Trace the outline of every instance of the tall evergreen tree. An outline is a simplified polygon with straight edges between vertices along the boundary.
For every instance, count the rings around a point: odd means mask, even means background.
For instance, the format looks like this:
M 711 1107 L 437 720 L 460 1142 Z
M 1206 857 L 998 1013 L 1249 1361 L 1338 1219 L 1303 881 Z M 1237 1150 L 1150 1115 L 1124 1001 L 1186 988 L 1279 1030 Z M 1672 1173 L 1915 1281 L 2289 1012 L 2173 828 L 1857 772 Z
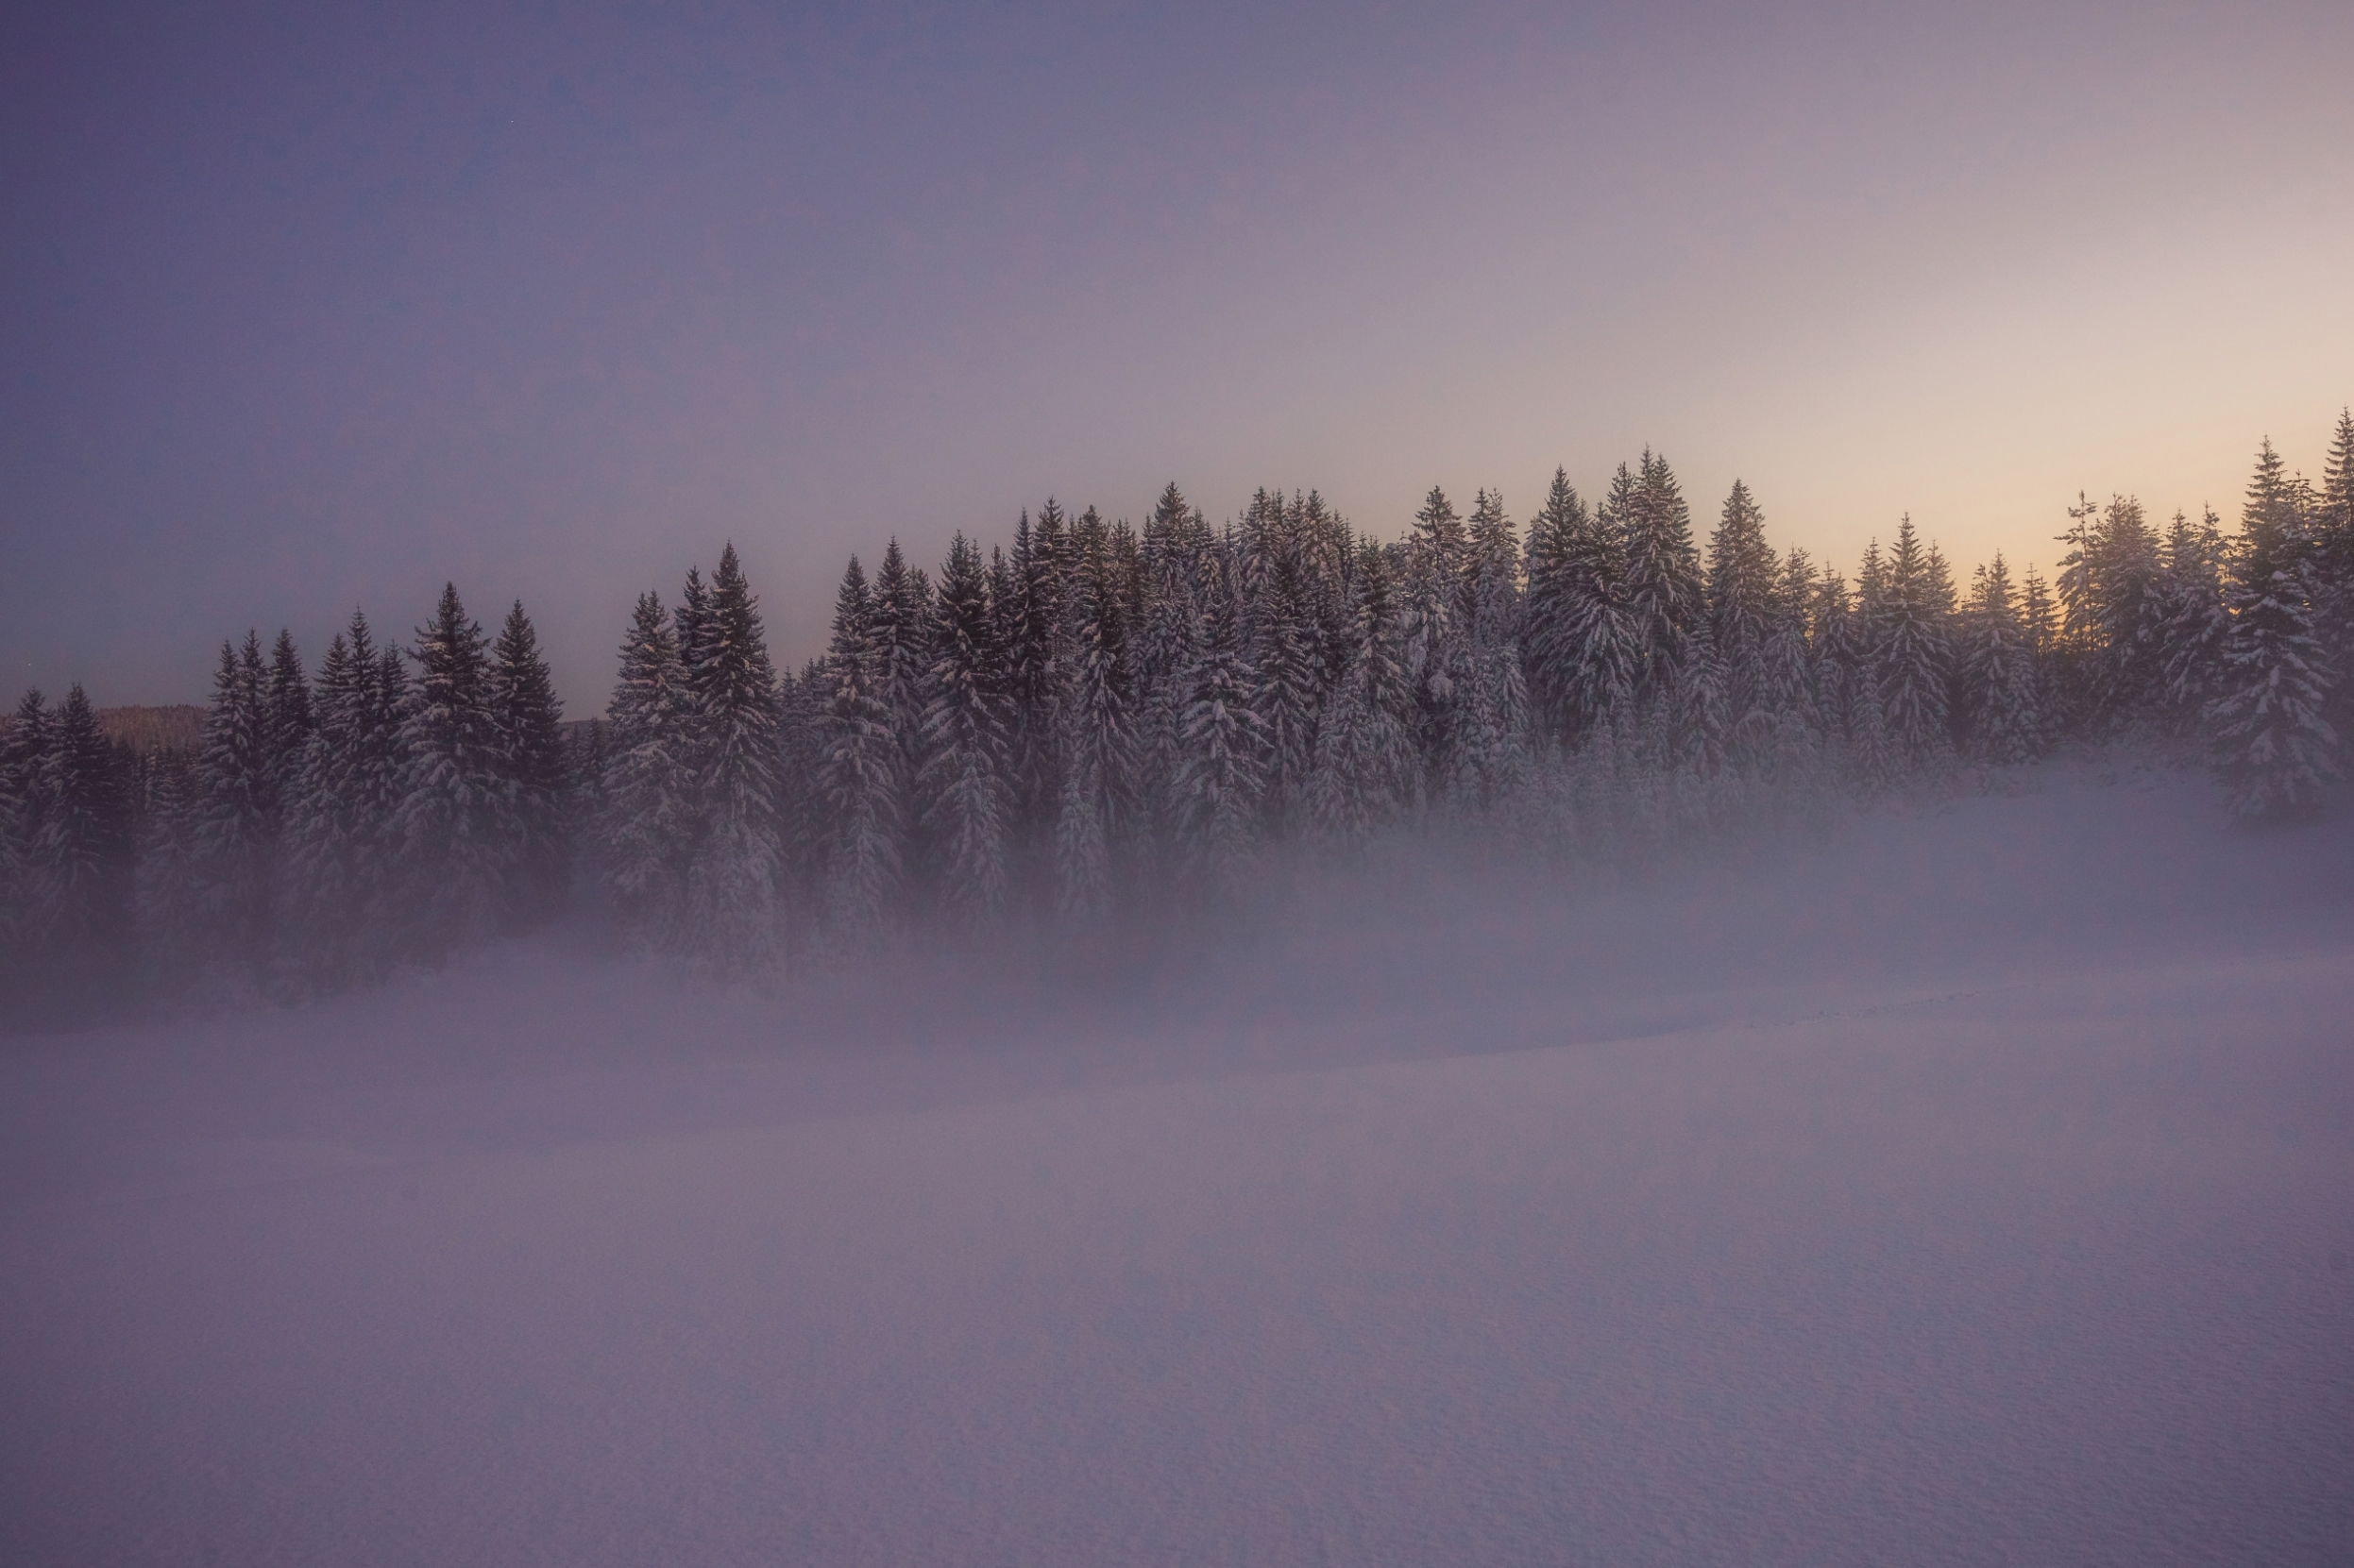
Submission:
M 904 799 L 920 760 L 923 684 L 929 666 L 933 612 L 929 581 L 921 569 L 907 567 L 895 537 L 890 540 L 872 584 L 870 635 L 875 656 L 875 694 L 886 707 L 898 756 L 899 788 Z
M 1873 651 L 1878 667 L 1880 702 L 1893 754 L 1902 767 L 1919 767 L 1942 751 L 1948 743 L 1947 706 L 1950 643 L 1928 552 L 1906 514 L 1901 521 L 1895 547 L 1888 558 L 1884 588 L 1879 598 Z
M 285 908 L 296 956 L 312 982 L 332 986 L 380 975 L 398 959 L 391 897 L 403 870 L 397 821 L 406 770 L 398 743 L 406 693 L 396 649 L 378 649 L 364 615 L 356 608 L 347 628 L 331 639 L 313 693 L 313 724 L 295 793 L 288 802 Z M 159 897 L 168 897 L 169 878 L 160 880 Z
M 548 665 L 538 652 L 534 630 L 519 599 L 514 602 L 493 648 L 487 677 L 487 698 L 499 767 L 508 796 L 514 869 L 505 899 L 509 919 L 523 924 L 545 917 L 560 905 L 571 876 L 567 797 L 570 770 L 562 727 L 562 710 Z
M 1464 633 L 1457 641 L 1457 721 L 1448 779 L 1451 795 L 1476 814 L 1491 810 L 1516 793 L 1525 781 L 1532 737 L 1528 692 L 1520 643 L 1524 615 L 1520 546 L 1498 493 L 1482 488 L 1477 495 L 1467 529 L 1465 575 L 1458 614 Z
M 1768 611 L 1765 632 L 1760 649 L 1756 700 L 1761 708 L 1775 718 L 1779 733 L 1795 727 L 1794 739 L 1802 743 L 1821 735 L 1824 727 L 1813 675 L 1810 630 L 1816 585 L 1813 565 L 1805 552 L 1793 547 L 1782 563 Z
M 508 879 L 515 873 L 514 814 L 505 783 L 490 700 L 488 651 L 482 627 L 467 615 L 453 584 L 446 584 L 432 619 L 417 629 L 411 655 L 417 671 L 401 717 L 400 742 L 404 764 L 398 820 L 407 875 L 403 902 L 411 951 L 432 960 L 493 932 L 499 923 Z
M 50 777 L 44 762 L 50 750 L 54 717 L 38 688 L 25 692 L 0 742 L 0 936 L 15 947 L 28 948 L 45 920 L 46 894 L 35 853 L 49 810 Z
M 208 944 L 215 951 L 259 964 L 264 958 L 271 902 L 271 855 L 274 849 L 273 738 L 264 671 L 257 634 L 249 632 L 241 649 L 223 643 L 199 757 L 193 840 Z
M 1689 655 L 1693 627 L 1705 612 L 1703 586 L 1686 503 L 1665 458 L 1645 450 L 1635 486 L 1618 521 L 1625 542 L 1627 612 L 1633 620 L 1640 654 L 1634 682 L 1637 700 L 1668 699 Z
M 1208 582 L 1199 649 L 1191 673 L 1180 732 L 1182 752 L 1174 788 L 1180 856 L 1189 872 L 1211 886 L 1222 885 L 1234 873 L 1254 845 L 1263 771 L 1262 723 L 1251 701 L 1253 679 L 1241 641 L 1239 592 L 1230 565 L 1222 562 Z
M 1351 633 L 1346 662 L 1328 720 L 1319 731 L 1316 767 L 1310 783 L 1309 806 L 1319 829 L 1345 844 L 1359 844 L 1396 818 L 1414 799 L 1414 758 L 1411 729 L 1414 712 L 1414 689 L 1401 649 L 1400 618 L 1388 565 L 1380 548 L 1368 539 L 1362 545 L 1351 582 Z
M 600 836 L 607 888 L 630 940 L 641 949 L 671 946 L 683 913 L 687 863 L 694 842 L 697 817 L 691 758 L 690 706 L 673 618 L 666 615 L 656 593 L 640 594 L 620 647 L 618 677 L 606 712 L 610 736 L 603 784 L 604 814 Z
M 1415 736 L 1427 789 L 1442 786 L 1450 771 L 1457 718 L 1454 680 L 1461 667 L 1461 644 L 1467 629 L 1462 623 L 1461 599 L 1466 565 L 1466 538 L 1462 520 L 1443 489 L 1434 485 L 1418 513 L 1405 550 L 1402 593 L 1404 655 L 1417 699 Z
M 2025 762 L 2035 754 L 2039 729 L 2033 670 L 2007 565 L 1998 551 L 1990 564 L 1977 568 L 1961 619 L 1960 684 L 1969 742 L 1979 754 L 1999 765 Z
M 1763 514 L 1744 483 L 1736 480 L 1710 540 L 1707 565 L 1708 615 L 1718 654 L 1724 664 L 1727 716 L 1736 732 L 1770 712 L 1765 694 L 1764 649 L 1770 627 L 1780 565 L 1766 539 Z
M 1003 907 L 1008 892 L 1011 789 L 1006 680 L 990 573 L 982 565 L 978 549 L 958 532 L 940 575 L 935 608 L 933 660 L 926 684 L 921 791 L 939 886 L 946 904 L 970 923 L 987 919 Z
M 1074 622 L 1069 692 L 1064 711 L 1067 730 L 1061 749 L 1065 763 L 1056 844 L 1058 903 L 1066 917 L 1087 920 L 1109 912 L 1114 876 L 1132 803 L 1136 744 L 1136 701 L 1127 651 L 1127 608 L 1124 600 L 1121 565 L 1109 533 L 1095 530 L 1084 536 L 1072 610 Z
M 2232 628 L 2225 649 L 2222 690 L 2207 710 L 2212 759 L 2236 814 L 2253 818 L 2297 815 L 2312 810 L 2323 786 L 2339 776 L 2338 738 L 2325 713 L 2335 673 L 2324 655 L 2312 626 L 2313 548 L 2312 522 L 2268 438 L 2261 447 L 2244 512 L 2243 531 L 2226 599 Z
M 871 940 L 879 933 L 900 872 L 902 855 L 901 767 L 891 706 L 886 697 L 886 661 L 874 639 L 875 604 L 855 556 L 852 557 L 840 584 L 823 675 L 830 689 L 818 782 L 829 821 L 825 902 L 830 939 L 846 947 Z
M 2194 723 L 2216 694 L 2232 621 L 2224 602 L 2224 570 L 2227 553 L 2218 515 L 2209 507 L 2196 526 L 2177 511 L 2164 541 L 2162 571 L 2152 592 L 2150 624 L 2142 635 L 2153 645 L 2158 707 L 2177 730 Z
M 718 975 L 730 976 L 765 968 L 775 956 L 785 864 L 777 774 L 778 689 L 754 597 L 729 543 L 712 579 L 699 637 L 699 658 L 684 664 L 693 722 L 703 828 L 687 869 L 686 907 L 690 958 Z
M 114 757 L 82 687 L 76 683 L 58 709 L 43 759 L 45 811 L 33 849 L 34 864 L 46 896 L 46 939 L 51 946 L 80 952 L 117 949 L 127 934 L 131 861 L 127 805 Z

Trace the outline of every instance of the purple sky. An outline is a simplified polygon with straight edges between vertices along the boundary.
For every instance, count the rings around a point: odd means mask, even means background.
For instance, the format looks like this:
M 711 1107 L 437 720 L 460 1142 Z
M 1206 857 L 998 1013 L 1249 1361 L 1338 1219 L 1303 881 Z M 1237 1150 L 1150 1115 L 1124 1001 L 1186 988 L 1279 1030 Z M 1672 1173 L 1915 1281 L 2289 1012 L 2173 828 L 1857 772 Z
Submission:
M 534 613 L 572 714 L 601 708 L 629 599 L 737 542 L 785 661 L 816 651 L 843 558 L 896 533 L 927 565 L 958 527 L 994 539 L 1047 495 L 1134 519 L 1169 478 L 1221 518 L 1259 485 L 1320 486 L 1358 526 L 1395 534 L 1429 486 L 1497 485 L 1523 517 L 1557 462 L 1587 491 L 1648 442 L 1668 453 L 1705 522 L 1736 473 L 1761 497 L 1774 539 L 1852 560 L 1906 510 L 1965 566 L 1995 548 L 2042 564 L 2074 491 L 2136 490 L 2156 511 L 2235 503 L 2261 435 L 2311 473 L 2354 377 L 2354 8 L 2312 6 L 1350 7 L 857 8 L 846 14 L 716 4 L 575 8 L 474 4 L 443 8 L 20 6 L 0 70 L 0 676 L 115 702 L 201 699 L 222 636 L 290 624 L 310 658 L 354 603 L 404 633 L 449 577 L 486 623 L 518 594 Z

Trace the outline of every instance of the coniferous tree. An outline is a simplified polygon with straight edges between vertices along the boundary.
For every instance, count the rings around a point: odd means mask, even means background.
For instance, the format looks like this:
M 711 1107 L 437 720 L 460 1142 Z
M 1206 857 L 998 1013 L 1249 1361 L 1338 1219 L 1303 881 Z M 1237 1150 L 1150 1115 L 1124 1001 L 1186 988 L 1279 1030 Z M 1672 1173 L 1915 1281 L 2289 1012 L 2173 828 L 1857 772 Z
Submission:
M 682 917 L 687 861 L 693 847 L 695 824 L 689 704 L 674 620 L 665 614 L 656 593 L 640 594 L 620 648 L 618 677 L 606 712 L 610 736 L 603 784 L 604 810 L 601 838 L 607 888 L 628 936 L 640 949 L 670 947 Z
M 82 687 L 76 683 L 57 711 L 42 763 L 46 810 L 32 847 L 35 870 L 44 892 L 45 939 L 53 947 L 83 953 L 118 948 L 127 933 L 131 864 L 127 806 L 113 755 Z
M 184 748 L 171 747 L 149 753 L 144 780 L 145 797 L 137 832 L 137 854 L 132 891 L 132 920 L 153 989 L 167 995 L 185 985 L 197 957 L 198 888 L 195 877 L 191 842 L 192 819 L 196 795 L 194 759 Z
M 417 671 L 401 714 L 399 738 L 403 766 L 397 821 L 406 874 L 401 902 L 409 949 L 432 960 L 491 934 L 500 923 L 507 883 L 516 871 L 514 811 L 506 784 L 490 697 L 490 664 L 483 632 L 466 614 L 453 584 L 446 584 L 432 619 L 417 629 L 411 655 Z
M 1415 700 L 1400 645 L 1399 617 L 1389 567 L 1380 548 L 1369 540 L 1363 545 L 1352 579 L 1350 636 L 1344 667 L 1329 718 L 1319 733 L 1317 763 L 1310 784 L 1309 805 L 1319 829 L 1345 845 L 1358 845 L 1394 819 L 1414 798 L 1414 755 L 1411 737 Z
M 848 947 L 871 939 L 879 932 L 900 871 L 902 818 L 899 756 L 891 708 L 885 696 L 884 659 L 873 639 L 874 603 L 855 556 L 852 557 L 838 590 L 831 639 L 822 668 L 829 690 L 818 782 L 831 829 L 824 868 L 826 921 L 831 940 Z
M 1812 616 L 1812 679 L 1827 736 L 1851 746 L 1855 734 L 1856 700 L 1865 652 L 1865 639 L 1845 579 L 1836 570 L 1825 570 L 1817 581 Z
M 1906 514 L 1901 521 L 1895 547 L 1888 558 L 1873 632 L 1879 700 L 1893 758 L 1901 767 L 1919 767 L 1939 754 L 1948 744 L 1947 698 L 1950 646 L 1930 556 Z
M 1177 812 L 1173 789 L 1183 750 L 1181 734 L 1188 677 L 1197 658 L 1201 617 L 1199 590 L 1211 548 L 1208 525 L 1173 482 L 1165 487 L 1145 525 L 1138 564 L 1144 586 L 1132 659 L 1138 708 L 1137 808 L 1141 824 L 1160 849 L 1174 850 Z
M 264 670 L 257 634 L 249 631 L 242 650 L 223 643 L 199 756 L 193 842 L 207 942 L 217 953 L 241 956 L 256 965 L 264 959 L 271 899 L 269 856 L 273 849 L 272 733 Z
M 1730 728 L 1735 734 L 1759 736 L 1770 729 L 1771 705 L 1765 693 L 1765 646 L 1770 632 L 1780 565 L 1766 539 L 1763 514 L 1742 481 L 1735 481 L 1709 543 L 1707 568 L 1707 605 L 1716 651 L 1723 666 L 1724 700 Z
M 1520 644 L 1524 613 L 1520 547 L 1498 493 L 1482 488 L 1477 495 L 1466 534 L 1465 577 L 1458 615 L 1464 633 L 1457 641 L 1458 717 L 1448 782 L 1451 795 L 1475 814 L 1491 811 L 1515 796 L 1524 784 L 1531 741 L 1528 694 Z
M 2312 522 L 2268 439 L 2262 445 L 2249 490 L 2226 602 L 2231 620 L 2219 692 L 2206 713 L 2212 760 L 2236 814 L 2253 818 L 2299 815 L 2314 808 L 2321 787 L 2339 776 L 2336 733 L 2325 715 L 2334 676 L 2312 629 L 2313 568 Z
M 2216 694 L 2231 622 L 2224 601 L 2224 569 L 2227 554 L 2218 515 L 2209 507 L 2196 526 L 2177 511 L 2165 540 L 2160 576 L 2152 590 L 2150 624 L 2142 635 L 2151 643 L 2158 707 L 2177 732 L 2194 723 Z
M 330 987 L 380 977 L 399 960 L 402 949 L 397 919 L 406 861 L 399 813 L 408 778 L 401 729 L 407 712 L 407 679 L 397 646 L 377 647 L 366 617 L 356 608 L 347 628 L 331 640 L 312 694 L 312 726 L 287 812 L 283 907 L 293 954 L 311 982 Z
M 39 689 L 29 689 L 21 698 L 0 746 L 0 935 L 14 948 L 29 952 L 45 919 L 45 881 L 38 868 L 35 849 L 42 835 L 49 809 L 50 778 L 45 763 L 51 748 L 53 716 Z
M 1253 679 L 1241 641 L 1239 588 L 1230 565 L 1221 560 L 1205 584 L 1205 615 L 1180 727 L 1181 757 L 1174 785 L 1180 860 L 1190 873 L 1212 887 L 1226 884 L 1254 845 L 1263 763 L 1262 722 L 1251 701 Z
M 1634 511 L 1637 481 L 1623 463 L 1615 474 L 1609 496 L 1590 518 L 1558 469 L 1546 507 L 1533 526 L 1529 562 L 1528 659 L 1556 735 L 1567 742 L 1580 739 L 1633 700 L 1643 663 L 1641 627 L 1628 598 L 1625 518 Z
M 1962 645 L 1958 659 L 1965 730 L 1971 748 L 1990 762 L 2007 765 L 2029 761 L 2035 753 L 2038 733 L 2033 668 L 2007 563 L 1998 551 L 1990 564 L 1977 568 L 1961 619 Z
M 1009 818 L 1012 804 L 1005 672 L 991 587 L 992 576 L 1011 587 L 1008 572 L 984 570 L 977 548 L 957 533 L 940 575 L 935 608 L 933 660 L 926 684 L 921 790 L 939 888 L 946 904 L 970 923 L 987 919 L 1002 908 L 1008 893 Z
M 923 570 L 907 567 L 895 537 L 890 540 L 872 583 L 870 634 L 875 660 L 876 695 L 886 707 L 898 757 L 899 788 L 903 801 L 911 786 L 920 759 L 923 688 L 930 659 L 933 609 L 929 581 Z
M 1297 810 L 1309 772 L 1327 677 L 1323 665 L 1323 637 L 1315 617 L 1315 595 L 1306 540 L 1298 536 L 1299 512 L 1286 509 L 1280 497 L 1262 490 L 1254 499 L 1244 534 L 1246 660 L 1253 673 L 1252 704 L 1263 751 L 1262 803 L 1270 829 L 1279 835 Z
M 1703 586 L 1686 503 L 1665 458 L 1645 450 L 1634 488 L 1618 520 L 1625 539 L 1626 604 L 1640 652 L 1633 690 L 1638 703 L 1667 701 L 1689 655 L 1693 627 L 1705 612 Z
M 560 904 L 571 876 L 567 799 L 570 770 L 562 726 L 562 707 L 553 688 L 551 673 L 537 649 L 535 632 L 519 599 L 513 603 L 492 650 L 487 678 L 487 694 L 496 749 L 508 798 L 513 871 L 505 903 L 510 920 L 522 924 L 545 918 Z
M 1124 601 L 1121 566 L 1109 534 L 1099 530 L 1085 534 L 1072 607 L 1074 624 L 1069 691 L 1064 711 L 1068 729 L 1060 750 L 1065 760 L 1056 837 L 1058 902 L 1064 915 L 1081 920 L 1109 913 L 1132 794 L 1136 750 L 1135 699 L 1127 654 L 1127 608 Z
M 1813 565 L 1805 552 L 1793 547 L 1782 564 L 1768 612 L 1765 633 L 1759 654 L 1757 701 L 1775 720 L 1782 734 L 1796 727 L 1791 738 L 1802 743 L 1821 733 L 1823 723 L 1813 677 L 1810 629 L 1816 588 Z
M 765 968 L 775 956 L 785 866 L 777 773 L 778 689 L 755 600 L 731 544 L 725 547 L 703 604 L 694 661 L 682 657 L 691 717 L 701 830 L 686 871 L 687 953 L 697 965 L 725 978 Z
M 2342 734 L 2354 728 L 2354 412 L 2343 408 L 2326 461 L 2318 517 L 2314 521 L 2316 631 L 2325 654 L 2338 675 L 2331 710 L 2332 722 Z
M 1402 606 L 1405 662 L 1417 697 L 1415 735 L 1427 794 L 1443 785 L 1451 768 L 1457 721 L 1455 678 L 1462 665 L 1460 644 L 1465 632 L 1459 607 L 1466 563 L 1465 535 L 1462 521 L 1442 488 L 1434 486 L 1419 510 L 1404 553 Z

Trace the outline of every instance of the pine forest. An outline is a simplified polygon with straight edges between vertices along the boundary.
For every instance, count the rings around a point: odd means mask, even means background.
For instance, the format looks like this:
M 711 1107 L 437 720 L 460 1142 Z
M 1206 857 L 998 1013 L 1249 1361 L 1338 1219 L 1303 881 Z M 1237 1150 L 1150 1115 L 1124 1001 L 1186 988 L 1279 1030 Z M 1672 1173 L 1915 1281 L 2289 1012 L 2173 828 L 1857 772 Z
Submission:
M 1204 910 L 1297 855 L 1359 858 L 1399 835 L 1441 835 L 1567 868 L 1606 864 L 1925 782 L 1985 777 L 2073 741 L 2148 737 L 2203 750 L 2229 812 L 2255 822 L 2313 813 L 2343 770 L 2354 665 L 2354 414 L 2342 413 L 2318 488 L 2262 445 L 2238 517 L 2150 517 L 2130 496 L 2069 507 L 2050 579 L 1997 556 L 1962 573 L 1905 517 L 1846 574 L 1770 541 L 1761 502 L 1738 482 L 1702 524 L 1665 458 L 1648 451 L 1587 496 L 1563 474 L 1517 524 L 1492 490 L 1458 502 L 1433 488 L 1401 538 L 1363 536 L 1314 494 L 1263 492 L 1217 527 L 1170 483 L 1139 527 L 1047 502 L 989 545 L 958 535 L 934 571 L 908 563 L 895 541 L 842 571 L 826 650 L 796 672 L 771 666 L 756 597 L 731 546 L 669 597 L 643 592 L 620 634 L 612 693 L 591 722 L 567 724 L 520 602 L 486 632 L 452 585 L 405 641 L 357 611 L 310 667 L 288 634 L 223 644 L 199 746 L 109 742 L 84 692 L 24 694 L 0 736 L 0 985 L 27 997 L 281 997 L 359 986 L 577 909 L 610 921 L 627 946 L 723 979 L 844 961 L 889 942 L 949 940 L 1008 921 L 1072 931 L 1167 909 Z

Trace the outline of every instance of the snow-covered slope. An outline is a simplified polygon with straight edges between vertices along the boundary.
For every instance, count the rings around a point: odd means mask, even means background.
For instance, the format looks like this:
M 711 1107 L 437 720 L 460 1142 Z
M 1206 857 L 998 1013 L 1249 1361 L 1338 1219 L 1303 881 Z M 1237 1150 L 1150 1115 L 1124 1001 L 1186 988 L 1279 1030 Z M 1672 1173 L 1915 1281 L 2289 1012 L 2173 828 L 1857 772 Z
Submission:
M 2204 784 L 2159 772 L 2050 767 L 2032 793 L 1871 818 L 1816 844 L 1614 886 L 1555 887 L 1523 872 L 1318 881 L 1212 950 L 1173 943 L 826 980 L 774 996 L 683 988 L 557 936 L 365 997 L 198 1025 L 8 1043 L 0 1098 L 0 1560 L 63 1563 L 2346 1562 L 2354 1549 L 2354 831 L 2227 831 Z

